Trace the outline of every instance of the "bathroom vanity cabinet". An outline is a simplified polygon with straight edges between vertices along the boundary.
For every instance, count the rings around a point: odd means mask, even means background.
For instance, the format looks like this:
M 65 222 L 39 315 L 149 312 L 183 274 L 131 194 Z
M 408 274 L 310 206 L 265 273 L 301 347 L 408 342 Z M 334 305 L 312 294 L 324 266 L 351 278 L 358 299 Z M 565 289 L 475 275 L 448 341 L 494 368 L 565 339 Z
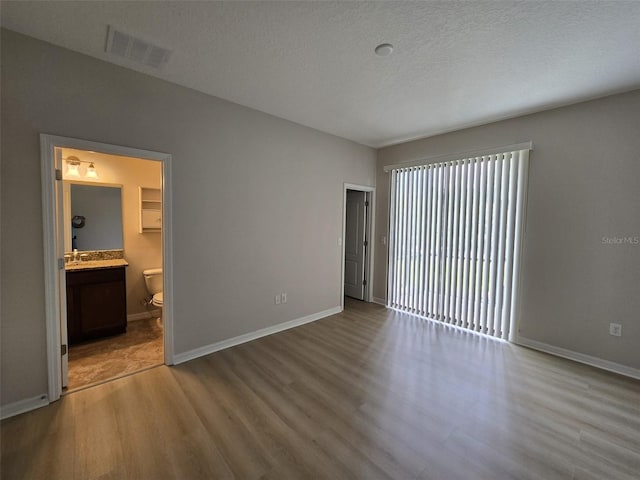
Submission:
M 67 316 L 68 340 L 70 345 L 83 341 L 126 332 L 127 323 L 126 300 L 125 266 L 107 268 L 70 270 L 66 271 Z

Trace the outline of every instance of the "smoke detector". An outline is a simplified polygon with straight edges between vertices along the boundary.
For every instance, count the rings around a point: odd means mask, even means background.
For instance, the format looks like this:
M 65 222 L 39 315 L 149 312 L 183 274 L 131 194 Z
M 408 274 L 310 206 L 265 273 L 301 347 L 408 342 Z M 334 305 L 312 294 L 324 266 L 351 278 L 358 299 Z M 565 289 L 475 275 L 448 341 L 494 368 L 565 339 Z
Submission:
M 393 51 L 393 45 L 389 43 L 385 43 L 378 45 L 375 49 L 375 53 L 379 56 L 389 56 Z
M 129 34 L 109 26 L 107 34 L 106 52 L 111 55 L 122 58 L 138 64 L 157 69 L 162 68 L 169 60 L 172 53 L 171 51 Z

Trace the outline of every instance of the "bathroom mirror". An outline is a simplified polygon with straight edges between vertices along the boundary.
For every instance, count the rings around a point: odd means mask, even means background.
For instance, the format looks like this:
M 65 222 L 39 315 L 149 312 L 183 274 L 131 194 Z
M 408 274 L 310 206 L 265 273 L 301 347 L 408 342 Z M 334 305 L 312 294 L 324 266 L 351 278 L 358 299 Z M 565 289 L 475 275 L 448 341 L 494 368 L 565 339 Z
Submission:
M 79 251 L 96 250 L 106 250 L 123 249 L 122 196 L 122 185 L 93 184 L 79 183 L 65 181 L 64 187 L 65 233 L 65 251 L 71 251 L 76 247 Z

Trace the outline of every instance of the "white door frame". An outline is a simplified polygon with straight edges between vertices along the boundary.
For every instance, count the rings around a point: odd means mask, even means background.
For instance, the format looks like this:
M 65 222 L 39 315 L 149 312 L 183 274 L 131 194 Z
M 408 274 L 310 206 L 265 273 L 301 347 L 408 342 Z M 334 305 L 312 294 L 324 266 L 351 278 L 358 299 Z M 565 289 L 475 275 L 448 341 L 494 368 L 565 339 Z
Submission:
M 344 310 L 344 283 L 345 271 L 344 267 L 345 261 L 345 252 L 346 214 L 347 190 L 351 190 L 360 191 L 368 193 L 369 206 L 367 209 L 367 214 L 365 230 L 365 234 L 368 243 L 366 251 L 365 268 L 367 284 L 364 290 L 364 301 L 371 302 L 373 298 L 373 287 L 374 257 L 374 251 L 375 243 L 373 240 L 373 234 L 375 230 L 375 187 L 372 186 L 344 183 L 343 188 L 343 211 L 342 226 L 341 249 L 341 290 L 340 305 Z
M 55 162 L 55 148 L 71 148 L 158 161 L 162 162 L 163 221 L 162 236 L 163 266 L 163 288 L 164 360 L 167 365 L 174 364 L 173 289 L 172 234 L 171 207 L 172 203 L 171 174 L 171 162 L 172 158 L 170 154 L 73 138 L 44 134 L 40 134 L 41 152 L 41 174 L 42 190 L 44 257 L 46 326 L 48 378 L 48 403 L 58 400 L 62 394 L 61 349 L 60 336 L 61 308 L 66 309 L 64 296 L 60 295 L 61 289 L 67 287 L 60 282 L 59 270 L 64 267 L 64 259 L 57 258 L 58 246 L 58 237 L 56 233 Z

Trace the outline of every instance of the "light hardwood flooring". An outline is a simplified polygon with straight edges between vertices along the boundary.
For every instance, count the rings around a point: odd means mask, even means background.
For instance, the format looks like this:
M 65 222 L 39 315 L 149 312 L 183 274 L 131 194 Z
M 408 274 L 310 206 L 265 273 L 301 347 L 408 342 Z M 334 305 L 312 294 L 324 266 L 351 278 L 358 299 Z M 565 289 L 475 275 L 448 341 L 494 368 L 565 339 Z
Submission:
M 68 395 L 52 405 L 2 422 L 2 479 L 198 479 L 221 478 L 256 479 L 473 479 L 640 479 L 640 382 L 634 380 L 371 305 L 350 301 L 341 314 L 172 367 L 163 366 Z

